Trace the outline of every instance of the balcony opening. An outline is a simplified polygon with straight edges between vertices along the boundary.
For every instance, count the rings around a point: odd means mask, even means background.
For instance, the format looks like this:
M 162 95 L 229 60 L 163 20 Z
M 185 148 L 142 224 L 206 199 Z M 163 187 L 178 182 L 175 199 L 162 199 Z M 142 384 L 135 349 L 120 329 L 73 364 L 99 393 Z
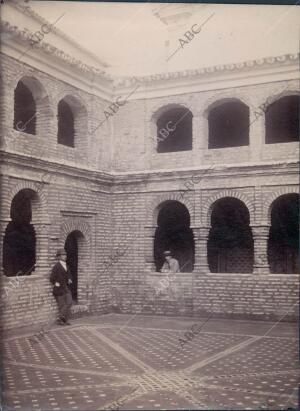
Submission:
M 210 110 L 208 117 L 209 135 L 208 148 L 212 149 L 243 146 L 249 145 L 249 107 L 240 101 L 229 101 L 215 107 Z
M 28 87 L 21 81 L 19 81 L 15 89 L 14 94 L 14 128 L 15 130 L 34 135 L 36 134 L 36 104 L 32 93 Z
M 58 143 L 70 147 L 74 147 L 75 134 L 74 119 L 74 115 L 72 109 L 68 103 L 63 100 L 61 100 L 58 105 L 58 132 L 57 139 Z
M 183 204 L 177 201 L 165 201 L 160 207 L 157 220 L 157 227 L 154 240 L 154 255 L 156 270 L 158 271 L 162 268 L 164 261 L 163 251 L 170 250 L 174 258 L 178 260 L 181 272 L 192 272 L 194 267 L 194 239 L 192 230 L 190 227 L 190 217 L 189 212 Z
M 299 124 L 300 96 L 295 95 L 283 97 L 273 103 L 267 107 L 265 119 L 266 127 L 266 144 L 283 143 L 294 142 L 299 141 Z
M 157 121 L 157 153 L 175 152 L 192 150 L 192 120 L 193 116 L 190 110 L 184 107 L 174 107 L 161 114 Z
M 249 225 L 250 219 L 248 210 L 243 202 L 235 198 L 228 197 L 218 200 L 213 206 L 211 217 L 211 227 L 208 242 L 208 262 L 211 273 L 249 273 L 253 272 L 254 246 L 251 229 Z
M 5 276 L 30 275 L 34 271 L 36 259 L 36 236 L 33 224 L 31 223 L 32 217 L 31 203 L 35 194 L 32 190 L 23 189 L 14 198 L 11 205 L 11 219 L 6 228 L 3 243 L 3 268 Z
M 299 269 L 300 265 L 299 260 L 299 195 L 295 193 L 281 196 L 273 202 L 271 213 L 271 224 L 268 245 L 268 257 L 271 273 L 287 273 L 296 274 L 300 272 Z

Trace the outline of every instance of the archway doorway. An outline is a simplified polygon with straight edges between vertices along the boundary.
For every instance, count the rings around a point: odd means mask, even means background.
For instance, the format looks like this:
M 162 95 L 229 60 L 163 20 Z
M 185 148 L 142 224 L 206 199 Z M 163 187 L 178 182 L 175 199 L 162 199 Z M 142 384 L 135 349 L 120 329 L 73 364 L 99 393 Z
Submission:
M 190 214 L 186 207 L 178 201 L 170 200 L 161 204 L 157 219 L 157 227 L 154 240 L 154 255 L 156 270 L 159 271 L 164 263 L 163 251 L 170 250 L 173 256 L 178 260 L 181 272 L 192 272 L 194 267 L 194 238 L 192 229 L 190 227 Z
M 78 241 L 82 234 L 78 231 L 72 231 L 67 237 L 65 243 L 65 248 L 67 255 L 67 265 L 71 275 L 72 279 L 71 291 L 73 300 L 78 303 L 78 273 L 79 255 L 78 250 L 79 252 L 79 246 Z
M 268 257 L 271 273 L 287 273 L 294 274 L 299 273 L 299 269 L 300 265 L 299 260 L 299 195 L 295 193 L 281 196 L 274 201 L 271 212 L 271 224 L 268 245 Z
M 235 198 L 230 197 L 226 197 L 215 202 L 212 209 L 211 220 L 211 227 L 208 242 L 208 260 L 210 271 L 213 273 L 249 273 L 253 272 L 254 249 L 251 227 L 249 226 L 250 220 L 249 212 L 245 204 L 241 201 Z

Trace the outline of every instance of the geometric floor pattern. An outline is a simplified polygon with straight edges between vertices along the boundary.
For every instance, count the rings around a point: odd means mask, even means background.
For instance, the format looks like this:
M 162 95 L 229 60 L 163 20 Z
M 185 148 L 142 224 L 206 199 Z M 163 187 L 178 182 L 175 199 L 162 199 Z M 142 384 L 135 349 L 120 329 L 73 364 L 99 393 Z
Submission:
M 299 370 L 297 330 L 297 324 L 281 323 L 277 324 L 249 321 L 209 320 L 174 318 L 144 316 L 109 315 L 101 317 L 90 317 L 74 321 L 72 326 L 60 327 L 52 326 L 37 343 L 31 344 L 29 340 L 33 333 L 5 337 L 2 354 L 3 370 L 3 394 L 2 403 L 5 410 L 135 410 L 172 410 L 176 409 L 191 410 L 219 409 L 256 410 L 260 409 L 273 410 L 292 408 L 297 410 L 298 404 Z M 204 325 L 200 333 L 182 347 L 178 339 L 196 323 Z

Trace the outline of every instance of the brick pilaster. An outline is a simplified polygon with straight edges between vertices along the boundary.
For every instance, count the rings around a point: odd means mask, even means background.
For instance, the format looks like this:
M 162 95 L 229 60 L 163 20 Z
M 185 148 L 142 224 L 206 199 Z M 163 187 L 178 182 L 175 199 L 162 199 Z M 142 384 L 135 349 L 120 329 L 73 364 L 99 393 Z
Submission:
M 268 244 L 269 233 L 270 225 L 261 225 L 259 226 L 252 226 L 252 231 L 254 242 L 254 259 L 253 274 L 269 274 L 270 270 L 268 260 L 267 248 Z
M 207 272 L 211 271 L 209 269 L 207 255 L 207 245 L 210 227 L 194 227 L 193 230 L 194 234 L 195 248 L 195 258 L 194 271 L 197 272 Z
M 155 226 L 149 226 L 145 227 L 145 232 L 144 247 L 145 263 L 146 271 L 155 271 L 154 256 L 154 242 L 155 232 L 157 227 Z

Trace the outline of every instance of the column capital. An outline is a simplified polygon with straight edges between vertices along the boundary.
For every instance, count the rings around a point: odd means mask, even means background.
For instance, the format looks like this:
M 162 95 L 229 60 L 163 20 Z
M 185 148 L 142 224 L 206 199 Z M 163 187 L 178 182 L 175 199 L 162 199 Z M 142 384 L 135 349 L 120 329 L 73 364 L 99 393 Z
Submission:
M 192 231 L 193 229 L 194 235 L 194 239 L 195 241 L 206 240 L 208 239 L 209 233 L 211 227 L 209 226 L 203 226 L 199 227 L 191 226 Z
M 257 225 L 251 225 L 251 226 L 253 237 L 262 237 L 269 236 L 270 224 L 264 223 L 265 224 Z

